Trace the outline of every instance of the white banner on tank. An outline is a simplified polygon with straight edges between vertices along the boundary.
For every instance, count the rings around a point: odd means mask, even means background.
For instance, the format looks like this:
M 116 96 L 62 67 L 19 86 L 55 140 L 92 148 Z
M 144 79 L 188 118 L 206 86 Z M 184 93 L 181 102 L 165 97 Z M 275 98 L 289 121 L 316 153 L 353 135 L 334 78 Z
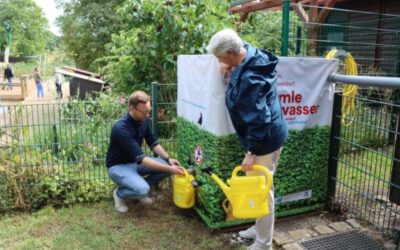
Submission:
M 317 125 L 321 126 L 330 125 L 332 116 L 334 85 L 326 81 L 329 75 L 336 71 L 338 63 L 337 60 L 318 58 L 279 57 L 279 62 L 276 69 L 278 78 L 277 83 L 279 97 L 283 112 L 290 129 L 294 129 L 301 130 L 306 127 L 312 127 Z
M 332 84 L 328 83 L 327 79 L 330 74 L 336 70 L 338 61 L 319 58 L 310 58 L 280 57 L 277 69 L 278 76 L 277 83 L 279 98 L 282 106 L 282 110 L 288 123 L 290 129 L 295 129 L 300 130 L 306 127 L 330 125 L 331 121 L 334 88 Z M 230 120 L 225 104 L 225 87 L 220 72 L 218 60 L 212 55 L 180 55 L 178 58 L 178 116 L 196 124 L 202 128 L 218 136 L 228 135 L 235 132 Z
M 186 120 L 197 124 L 202 128 L 216 135 L 220 136 L 235 133 L 225 103 L 225 89 L 220 72 L 218 60 L 212 55 L 178 55 L 178 116 L 185 118 Z

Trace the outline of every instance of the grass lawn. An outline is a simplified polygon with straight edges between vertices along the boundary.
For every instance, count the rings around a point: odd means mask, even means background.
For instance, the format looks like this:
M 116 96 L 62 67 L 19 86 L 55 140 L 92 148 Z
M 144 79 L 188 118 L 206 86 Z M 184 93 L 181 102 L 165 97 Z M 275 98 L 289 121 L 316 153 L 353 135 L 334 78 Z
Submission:
M 232 245 L 222 233 L 210 230 L 205 225 L 192 210 L 183 210 L 174 206 L 171 193 L 168 188 L 155 193 L 156 201 L 150 208 L 133 201 L 129 203 L 130 211 L 125 214 L 120 214 L 114 210 L 112 199 L 93 204 L 75 205 L 68 208 L 55 209 L 48 207 L 34 213 L 21 213 L 7 214 L 0 217 L 0 249 L 122 249 L 245 249 L 245 246 Z
M 341 155 L 338 167 L 338 178 L 345 184 L 358 189 L 363 189 L 367 186 L 378 187 L 381 189 L 385 189 L 389 188 L 389 184 L 393 162 L 393 147 L 389 146 L 376 149 L 353 152 Z M 375 191 L 381 191 L 380 189 Z

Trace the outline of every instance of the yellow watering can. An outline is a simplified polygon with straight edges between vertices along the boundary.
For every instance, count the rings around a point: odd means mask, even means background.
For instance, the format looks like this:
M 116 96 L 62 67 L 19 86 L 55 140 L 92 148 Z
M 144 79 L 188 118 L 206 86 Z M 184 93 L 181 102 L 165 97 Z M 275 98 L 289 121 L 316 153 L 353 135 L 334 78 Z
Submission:
M 195 179 L 193 175 L 189 174 L 187 170 L 183 168 L 184 174 L 185 175 L 174 175 L 173 180 L 173 200 L 176 206 L 180 207 L 181 208 L 190 208 L 194 206 L 195 200 L 195 190 L 192 183 Z
M 232 213 L 235 218 L 241 218 L 245 219 L 250 218 L 258 218 L 269 214 L 269 208 L 267 198 L 273 181 L 272 174 L 268 171 L 266 167 L 259 165 L 254 165 L 252 169 L 263 172 L 266 175 L 248 176 L 237 176 L 238 172 L 242 170 L 242 167 L 237 167 L 233 170 L 231 178 L 227 181 L 228 185 L 227 185 L 216 175 L 212 171 L 209 167 L 201 170 L 211 175 L 212 179 L 214 179 L 221 188 L 227 197 L 232 207 Z

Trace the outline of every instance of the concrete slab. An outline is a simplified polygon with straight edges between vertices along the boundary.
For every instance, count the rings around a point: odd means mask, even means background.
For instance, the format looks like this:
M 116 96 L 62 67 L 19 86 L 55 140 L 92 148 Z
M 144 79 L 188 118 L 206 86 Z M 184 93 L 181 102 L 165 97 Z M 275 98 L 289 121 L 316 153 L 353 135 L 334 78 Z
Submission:
M 354 228 L 359 229 L 363 227 L 354 219 L 349 219 L 345 221 Z
M 307 229 L 297 229 L 299 230 L 295 230 L 288 232 L 289 236 L 292 238 L 293 242 L 296 242 L 305 240 L 318 235 L 317 233 L 311 230 Z
M 342 232 L 347 231 L 352 229 L 352 227 L 348 224 L 344 222 L 337 222 L 329 224 L 329 228 L 330 227 L 336 231 L 338 232 Z
M 282 249 L 287 250 L 304 250 L 303 246 L 302 248 L 298 243 L 290 243 L 292 244 L 287 244 L 282 246 Z
M 281 246 L 285 244 L 292 243 L 293 243 L 293 240 L 288 234 L 283 232 L 278 232 L 276 231 L 274 232 L 273 241 L 276 245 Z
M 314 230 L 320 234 L 323 235 L 334 233 L 335 231 L 329 227 L 325 225 L 319 225 L 315 227 L 314 226 Z

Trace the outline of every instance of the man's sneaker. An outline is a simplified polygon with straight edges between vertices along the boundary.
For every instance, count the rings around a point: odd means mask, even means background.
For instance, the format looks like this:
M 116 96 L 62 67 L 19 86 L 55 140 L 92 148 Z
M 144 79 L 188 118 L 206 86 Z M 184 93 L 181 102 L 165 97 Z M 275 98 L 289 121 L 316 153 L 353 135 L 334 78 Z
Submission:
M 115 208 L 118 212 L 122 213 L 126 213 L 128 211 L 128 207 L 124 199 L 119 197 L 117 194 L 117 189 L 119 188 L 116 188 L 113 192 L 113 196 L 115 204 Z
M 239 234 L 240 237 L 250 239 L 256 239 L 256 231 L 255 226 L 253 226 L 251 227 L 246 230 L 240 231 Z
M 153 200 L 153 199 L 147 196 L 139 199 L 138 199 L 141 204 L 146 205 L 152 205 L 154 201 Z

